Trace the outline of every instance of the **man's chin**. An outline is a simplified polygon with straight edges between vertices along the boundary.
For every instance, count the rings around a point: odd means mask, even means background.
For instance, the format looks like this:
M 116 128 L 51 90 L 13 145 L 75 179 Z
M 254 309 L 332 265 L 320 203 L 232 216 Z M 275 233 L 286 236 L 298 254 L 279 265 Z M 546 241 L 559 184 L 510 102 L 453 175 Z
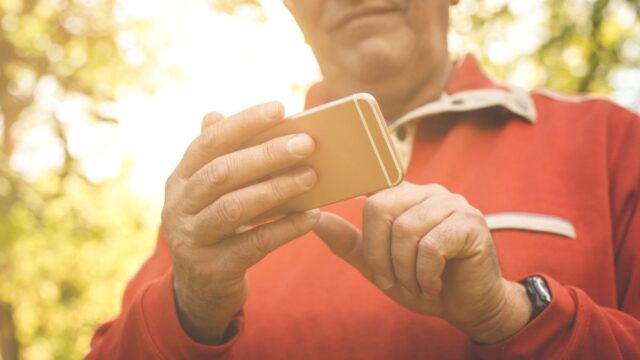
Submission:
M 351 72 L 358 78 L 364 80 L 378 80 L 396 73 L 403 66 L 401 56 L 390 42 L 385 39 L 375 38 L 369 38 L 361 41 L 352 51 L 349 65 Z

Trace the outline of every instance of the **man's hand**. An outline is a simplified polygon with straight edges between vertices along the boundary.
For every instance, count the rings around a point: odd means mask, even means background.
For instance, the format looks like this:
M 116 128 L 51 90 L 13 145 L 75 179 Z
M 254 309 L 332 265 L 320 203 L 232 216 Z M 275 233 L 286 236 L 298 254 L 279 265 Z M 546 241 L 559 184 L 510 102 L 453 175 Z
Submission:
M 197 341 L 209 344 L 218 344 L 224 341 L 225 333 L 235 314 L 240 311 L 247 297 L 246 270 L 275 249 L 311 230 L 319 217 L 319 211 L 293 214 L 270 223 L 250 228 L 244 226 L 268 210 L 312 188 L 316 181 L 316 173 L 310 168 L 291 167 L 314 152 L 315 144 L 309 136 L 301 134 L 276 138 L 254 147 L 245 147 L 250 138 L 283 122 L 283 106 L 277 102 L 251 108 L 227 119 L 214 112 L 204 117 L 202 134 L 191 143 L 181 162 L 167 181 L 165 203 L 162 215 L 162 222 L 172 254 L 174 286 L 179 317 L 186 332 Z M 278 176 L 266 177 L 277 171 Z
M 350 263 L 391 298 L 405 307 L 422 314 L 442 317 L 480 343 L 494 343 L 513 335 L 526 324 L 531 313 L 531 306 L 522 285 L 505 280 L 501 274 L 491 234 L 480 211 L 470 206 L 462 196 L 451 193 L 439 185 L 416 185 L 405 182 L 399 186 L 376 194 L 366 201 L 363 212 L 363 233 L 337 215 L 323 212 L 313 231 L 337 254 Z

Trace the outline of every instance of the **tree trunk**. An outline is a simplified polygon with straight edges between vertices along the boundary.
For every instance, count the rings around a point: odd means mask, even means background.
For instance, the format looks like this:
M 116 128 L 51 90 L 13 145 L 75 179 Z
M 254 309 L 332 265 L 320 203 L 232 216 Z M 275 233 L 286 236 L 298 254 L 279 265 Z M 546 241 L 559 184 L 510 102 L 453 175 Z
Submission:
M 18 360 L 18 352 L 19 346 L 15 334 L 15 328 L 13 320 L 13 313 L 11 305 L 4 302 L 0 302 L 0 355 L 2 360 Z

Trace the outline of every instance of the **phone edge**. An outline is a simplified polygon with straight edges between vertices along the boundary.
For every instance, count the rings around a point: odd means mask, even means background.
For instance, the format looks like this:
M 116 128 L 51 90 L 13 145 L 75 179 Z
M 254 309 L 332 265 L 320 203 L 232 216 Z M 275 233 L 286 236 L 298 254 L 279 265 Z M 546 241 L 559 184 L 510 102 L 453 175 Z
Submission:
M 383 117 L 375 99 L 371 94 L 365 93 L 357 93 L 349 98 L 353 98 L 355 104 L 372 146 L 373 147 L 380 166 L 385 176 L 388 186 L 391 187 L 398 185 L 404 177 L 404 172 L 402 167 L 399 162 L 395 149 L 390 140 L 386 129 Z M 367 103 L 371 108 L 372 112 L 376 118 L 375 121 L 387 147 L 390 151 L 391 158 L 396 171 L 398 175 L 398 178 L 392 181 L 376 146 L 371 134 L 371 130 L 360 108 L 358 101 L 359 99 Z

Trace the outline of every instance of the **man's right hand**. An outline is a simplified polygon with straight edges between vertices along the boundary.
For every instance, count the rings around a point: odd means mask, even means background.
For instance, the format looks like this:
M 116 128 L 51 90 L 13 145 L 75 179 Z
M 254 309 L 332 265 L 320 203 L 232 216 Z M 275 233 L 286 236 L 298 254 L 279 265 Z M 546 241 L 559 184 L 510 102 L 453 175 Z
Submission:
M 280 103 L 275 102 L 254 107 L 227 118 L 217 113 L 208 114 L 203 121 L 201 135 L 192 142 L 180 163 L 167 181 L 162 221 L 172 255 L 174 287 L 178 314 L 184 330 L 195 340 L 205 344 L 219 344 L 225 341 L 225 335 L 234 316 L 241 310 L 248 293 L 245 275 L 246 270 L 275 249 L 311 230 L 319 217 L 319 211 L 291 214 L 276 221 L 251 228 L 244 227 L 255 218 L 278 205 L 312 188 L 316 182 L 316 174 L 312 169 L 295 165 L 312 154 L 316 145 L 308 135 L 302 134 L 282 137 L 251 147 L 245 147 L 252 137 L 281 123 L 284 111 Z M 272 177 L 267 176 L 277 171 L 279 175 Z

